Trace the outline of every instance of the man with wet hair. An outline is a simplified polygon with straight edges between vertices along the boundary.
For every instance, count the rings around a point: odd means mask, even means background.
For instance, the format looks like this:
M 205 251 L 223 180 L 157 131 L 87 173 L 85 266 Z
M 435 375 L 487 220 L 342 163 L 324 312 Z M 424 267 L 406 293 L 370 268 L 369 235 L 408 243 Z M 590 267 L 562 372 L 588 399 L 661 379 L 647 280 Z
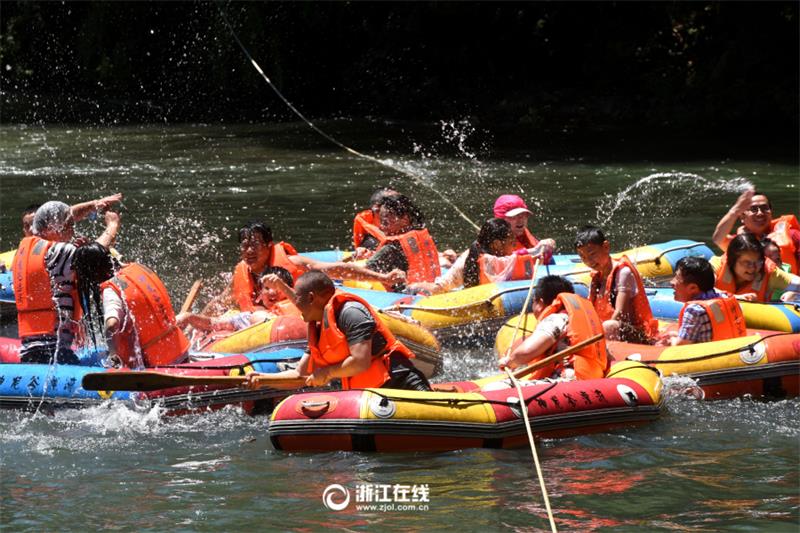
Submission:
M 38 208 L 32 222 L 32 235 L 23 238 L 14 258 L 13 273 L 19 332 L 21 343 L 20 358 L 22 362 L 47 364 L 54 361 L 67 364 L 77 364 L 78 360 L 72 349 L 77 317 L 76 279 L 72 267 L 72 259 L 77 247 L 72 243 L 75 219 L 69 206 L 62 202 L 50 201 Z M 105 230 L 96 241 L 107 248 L 112 245 L 119 229 L 119 214 L 107 210 L 105 214 Z
M 79 222 L 89 216 L 92 212 L 99 213 L 105 211 L 111 206 L 121 201 L 123 196 L 120 192 L 103 198 L 71 205 L 70 210 L 75 223 Z M 32 226 L 35 214 L 41 204 L 31 204 L 24 209 L 22 213 L 22 221 L 23 237 L 27 237 L 33 235 L 31 227 Z
M 322 386 L 334 379 L 341 379 L 343 389 L 388 388 L 427 391 L 432 389 L 426 378 L 410 361 L 415 355 L 391 333 L 368 303 L 356 295 L 337 291 L 332 281 L 324 272 L 311 270 L 297 279 L 294 291 L 273 274 L 264 278 L 266 284 L 284 292 L 295 303 L 308 325 L 308 350 L 301 359 L 296 369 L 280 372 L 277 376 L 290 378 L 305 377 L 307 386 Z M 249 386 L 258 386 L 251 379 Z
M 371 196 L 369 202 L 370 208 L 358 213 L 354 219 L 353 228 L 353 243 L 355 254 L 355 259 L 363 259 L 369 257 L 386 237 L 380 226 L 380 209 L 383 199 L 389 196 L 399 194 L 397 191 L 389 187 L 382 187 L 375 190 Z

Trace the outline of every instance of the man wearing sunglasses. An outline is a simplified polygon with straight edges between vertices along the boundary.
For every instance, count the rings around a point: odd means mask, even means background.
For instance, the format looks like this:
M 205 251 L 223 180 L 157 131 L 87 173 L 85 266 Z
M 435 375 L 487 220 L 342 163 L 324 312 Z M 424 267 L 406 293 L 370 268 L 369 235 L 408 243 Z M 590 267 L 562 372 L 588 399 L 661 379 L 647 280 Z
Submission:
M 746 232 L 752 233 L 759 240 L 768 238 L 775 242 L 780 248 L 782 261 L 790 266 L 792 274 L 800 274 L 800 225 L 795 215 L 791 214 L 773 218 L 772 207 L 767 196 L 752 189 L 748 189 L 740 195 L 736 202 L 722 218 L 715 229 L 712 239 L 723 251 L 727 250 L 728 245 L 737 234 L 731 234 L 737 219 L 741 221 L 742 226 L 738 228 L 737 235 Z

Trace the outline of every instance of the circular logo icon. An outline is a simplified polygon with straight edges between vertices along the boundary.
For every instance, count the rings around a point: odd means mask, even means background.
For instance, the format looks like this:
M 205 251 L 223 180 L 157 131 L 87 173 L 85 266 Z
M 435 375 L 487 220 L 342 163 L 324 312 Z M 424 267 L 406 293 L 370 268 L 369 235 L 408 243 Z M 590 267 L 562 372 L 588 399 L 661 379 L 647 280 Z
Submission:
M 350 502 L 350 495 L 348 490 L 343 486 L 339 484 L 331 484 L 324 490 L 322 499 L 325 506 L 327 508 L 334 511 L 340 511 L 346 508 Z

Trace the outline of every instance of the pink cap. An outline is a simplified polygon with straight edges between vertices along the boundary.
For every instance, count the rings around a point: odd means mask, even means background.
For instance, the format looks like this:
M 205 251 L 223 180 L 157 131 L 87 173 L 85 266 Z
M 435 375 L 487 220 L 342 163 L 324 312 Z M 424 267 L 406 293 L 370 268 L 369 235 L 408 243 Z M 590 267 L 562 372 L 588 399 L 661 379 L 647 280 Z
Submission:
M 516 195 L 506 194 L 506 195 L 499 196 L 495 202 L 493 211 L 495 217 L 499 218 L 508 217 L 513 217 L 524 212 L 531 214 L 533 213 L 528 209 L 526 204 L 522 198 Z

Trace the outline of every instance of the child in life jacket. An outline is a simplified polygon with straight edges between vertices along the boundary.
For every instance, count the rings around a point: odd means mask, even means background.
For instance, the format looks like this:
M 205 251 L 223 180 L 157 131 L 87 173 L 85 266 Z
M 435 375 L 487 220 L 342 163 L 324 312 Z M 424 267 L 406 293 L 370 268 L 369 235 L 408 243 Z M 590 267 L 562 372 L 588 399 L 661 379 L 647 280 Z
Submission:
M 286 297 L 282 292 L 275 290 L 263 284 L 261 292 L 257 300 L 259 304 L 253 311 L 246 311 L 230 313 L 217 317 L 188 312 L 180 313 L 176 318 L 177 325 L 181 328 L 189 326 L 201 332 L 222 331 L 239 331 L 248 327 L 264 322 L 277 316 L 285 316 L 290 315 L 299 316 L 299 311 Z M 276 275 L 291 288 L 294 284 L 294 280 L 288 270 L 278 267 L 267 266 L 262 273 L 262 277 L 272 274 Z
M 606 339 L 645 344 L 651 344 L 658 333 L 658 322 L 653 317 L 640 275 L 634 263 L 625 256 L 613 260 L 610 254 L 610 244 L 601 229 L 594 226 L 583 226 L 576 236 L 575 247 L 581 259 L 592 271 L 589 297 L 603 322 Z

